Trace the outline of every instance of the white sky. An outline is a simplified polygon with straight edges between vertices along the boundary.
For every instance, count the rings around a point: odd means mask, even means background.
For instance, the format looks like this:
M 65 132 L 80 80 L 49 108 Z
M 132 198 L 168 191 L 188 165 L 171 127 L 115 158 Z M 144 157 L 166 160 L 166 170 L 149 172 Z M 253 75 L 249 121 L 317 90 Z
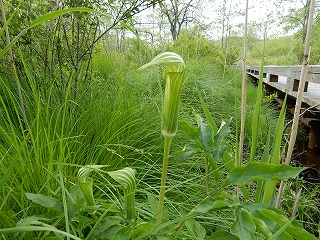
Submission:
M 276 23 L 270 24 L 268 26 L 268 36 L 282 35 L 286 34 L 282 28 L 276 22 L 280 19 L 277 15 L 277 4 L 280 0 L 249 0 L 249 6 L 248 19 L 249 23 L 254 21 L 259 23 L 263 23 L 267 21 L 274 19 Z M 219 18 L 221 19 L 221 8 L 223 3 L 226 2 L 226 10 L 228 13 L 231 6 L 231 12 L 239 11 L 240 9 L 244 14 L 245 10 L 245 0 L 205 0 L 204 3 L 204 8 L 202 12 L 198 13 L 204 17 L 206 24 L 211 24 L 211 29 L 208 33 L 209 37 L 216 38 L 221 38 L 221 25 L 216 23 Z M 301 0 L 285 0 L 281 5 L 281 13 L 284 14 L 288 12 L 289 7 L 301 7 Z M 230 19 L 230 24 L 233 30 L 243 31 L 243 28 L 239 29 L 240 28 L 235 27 L 240 24 L 244 24 L 245 16 L 239 16 Z M 153 10 L 148 10 L 139 15 L 143 18 L 141 20 L 143 23 L 146 15 L 151 13 Z M 261 37 L 263 34 L 261 29 L 261 31 Z
M 277 11 L 280 9 L 277 9 L 277 4 L 279 4 L 279 0 L 249 0 L 248 21 L 250 23 L 254 22 L 263 23 L 269 20 L 269 21 L 273 19 L 276 22 L 273 24 L 269 24 L 268 31 L 268 35 L 282 35 L 286 34 L 282 28 L 278 24 L 279 16 L 278 18 Z M 217 17 L 217 11 L 221 6 L 223 0 L 216 0 L 212 3 L 209 3 L 203 15 L 208 18 L 207 21 L 210 22 L 214 22 Z M 231 7 L 231 11 L 240 10 L 245 11 L 246 0 L 227 0 L 227 9 Z M 283 15 L 287 14 L 290 7 L 302 7 L 301 1 L 297 0 L 286 0 L 281 5 L 281 12 Z M 230 25 L 235 26 L 239 24 L 244 24 L 245 18 L 244 16 L 238 16 L 240 17 L 235 17 L 230 20 Z

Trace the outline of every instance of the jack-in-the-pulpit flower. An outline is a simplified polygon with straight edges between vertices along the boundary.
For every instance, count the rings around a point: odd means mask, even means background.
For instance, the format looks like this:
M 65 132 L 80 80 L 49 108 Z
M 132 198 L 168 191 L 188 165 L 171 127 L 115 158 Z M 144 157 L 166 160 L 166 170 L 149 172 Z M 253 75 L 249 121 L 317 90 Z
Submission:
M 183 84 L 185 80 L 185 71 L 186 67 L 183 59 L 178 54 L 170 52 L 165 52 L 158 55 L 152 60 L 138 69 L 141 70 L 152 65 L 161 64 L 168 65 L 167 66 L 163 73 L 163 77 L 165 81 L 165 90 L 163 106 L 162 121 L 162 134 L 165 136 L 172 137 L 176 134 L 178 122 L 179 107 L 180 101 L 180 97 Z
M 175 135 L 177 131 L 180 100 L 180 97 L 183 84 L 185 80 L 185 74 L 186 66 L 183 59 L 178 54 L 170 52 L 165 52 L 158 55 L 152 60 L 138 69 L 141 70 L 152 65 L 161 64 L 165 64 L 166 68 L 163 73 L 163 77 L 165 81 L 165 91 L 163 103 L 162 118 L 162 133 L 164 137 L 164 150 L 162 172 L 160 189 L 158 211 L 156 224 L 160 225 L 162 221 L 166 180 L 167 171 L 169 155 L 170 148 L 172 139 Z

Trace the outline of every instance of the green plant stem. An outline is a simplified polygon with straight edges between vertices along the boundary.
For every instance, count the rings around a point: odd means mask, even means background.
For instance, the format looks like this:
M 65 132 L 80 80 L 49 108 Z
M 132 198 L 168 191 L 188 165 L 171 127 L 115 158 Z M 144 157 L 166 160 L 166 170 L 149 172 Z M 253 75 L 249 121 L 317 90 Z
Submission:
M 207 196 L 210 196 L 209 179 L 209 169 L 210 171 L 209 166 L 209 162 L 207 157 L 205 155 L 205 161 L 206 167 L 205 172 L 206 170 L 206 192 Z
M 163 210 L 166 182 L 167 173 L 168 163 L 169 153 L 172 140 L 173 137 L 171 136 L 164 136 L 164 152 L 163 159 L 162 172 L 160 190 L 159 197 L 159 201 L 157 219 L 156 224 L 159 225 L 160 225 L 162 220 Z
M 247 92 L 246 94 L 247 89 L 246 82 L 247 75 L 246 70 L 247 47 L 247 38 L 248 18 L 248 0 L 246 0 L 245 24 L 244 35 L 243 55 L 242 66 L 242 91 L 241 112 L 241 121 L 239 143 L 239 152 L 236 152 L 240 155 L 236 158 L 236 166 L 241 166 L 243 163 L 243 152 L 244 138 L 245 124 L 246 104 L 246 100 Z M 237 187 L 237 197 L 240 194 L 239 187 Z

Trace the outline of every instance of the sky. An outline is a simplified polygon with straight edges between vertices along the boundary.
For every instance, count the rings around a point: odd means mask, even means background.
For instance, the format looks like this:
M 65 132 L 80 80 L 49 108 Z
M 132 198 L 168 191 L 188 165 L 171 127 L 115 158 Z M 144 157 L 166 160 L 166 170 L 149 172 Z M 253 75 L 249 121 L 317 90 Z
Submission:
M 256 22 L 260 23 L 264 23 L 274 19 L 275 23 L 269 24 L 268 29 L 268 37 L 286 35 L 291 34 L 285 32 L 281 26 L 276 22 L 279 22 L 279 18 L 277 15 L 278 12 L 277 5 L 279 5 L 279 0 L 249 0 L 249 4 L 248 19 L 249 23 Z M 204 23 L 211 26 L 207 33 L 207 37 L 214 39 L 221 38 L 221 25 L 217 24 L 217 20 L 220 18 L 221 20 L 221 8 L 223 3 L 226 2 L 227 13 L 231 8 L 231 13 L 233 12 L 240 11 L 245 12 L 245 0 L 204 0 L 204 7 L 201 11 L 200 9 L 197 14 L 201 14 L 204 20 Z M 232 17 L 230 20 L 230 25 L 232 26 L 232 30 L 236 31 L 241 35 L 243 31 L 243 27 L 239 28 L 239 24 L 244 24 L 245 18 L 242 14 L 242 16 Z M 301 0 L 285 0 L 281 5 L 281 13 L 285 15 L 288 11 L 289 7 L 302 7 Z M 152 13 L 152 9 L 142 13 L 142 16 Z M 144 22 L 143 16 L 140 22 Z M 262 31 L 260 37 L 263 35 Z
M 248 21 L 250 23 L 254 22 L 263 23 L 269 20 L 273 20 L 276 22 L 273 24 L 269 24 L 268 31 L 270 35 L 285 35 L 287 34 L 283 29 L 278 23 L 279 21 L 278 10 L 279 0 L 249 0 Z M 217 17 L 217 12 L 221 6 L 223 0 L 216 0 L 208 4 L 208 6 L 204 12 L 204 16 L 207 18 L 206 22 L 214 22 Z M 246 0 L 227 0 L 227 8 L 229 9 L 231 5 L 231 11 L 240 10 L 244 12 L 246 5 Z M 302 4 L 300 0 L 286 0 L 281 5 L 281 14 L 286 15 L 290 7 L 302 7 Z M 243 15 L 238 17 L 233 17 L 230 21 L 230 25 L 235 26 L 240 24 L 244 24 L 245 18 Z

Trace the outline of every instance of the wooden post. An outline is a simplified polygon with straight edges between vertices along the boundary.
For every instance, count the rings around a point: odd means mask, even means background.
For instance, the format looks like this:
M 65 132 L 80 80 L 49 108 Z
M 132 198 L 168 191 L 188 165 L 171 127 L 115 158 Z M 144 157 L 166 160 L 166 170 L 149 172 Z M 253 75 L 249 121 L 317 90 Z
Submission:
M 241 111 L 241 124 L 240 128 L 239 145 L 239 155 L 236 159 L 236 166 L 241 166 L 243 163 L 243 155 L 244 135 L 245 125 L 246 105 L 246 91 L 247 87 L 246 82 L 246 76 L 247 76 L 245 71 L 246 67 L 247 51 L 247 38 L 248 18 L 248 12 L 249 0 L 246 0 L 245 18 L 244 31 L 243 51 L 242 70 L 242 90 Z M 236 188 L 236 193 L 239 198 L 240 195 L 240 188 L 238 185 Z
M 278 75 L 276 75 L 270 74 L 270 82 L 278 82 Z
M 294 79 L 293 86 L 292 90 L 294 91 L 298 91 L 299 85 L 300 80 L 296 79 Z M 305 82 L 304 91 L 305 92 L 307 92 L 308 86 L 308 82 Z
M 311 121 L 310 126 L 310 131 L 308 144 L 308 148 L 312 150 L 313 149 L 317 147 L 320 147 L 320 121 Z
M 286 85 L 286 89 L 288 92 L 294 89 L 294 85 L 293 87 L 294 83 L 294 79 L 291 77 L 287 77 Z

